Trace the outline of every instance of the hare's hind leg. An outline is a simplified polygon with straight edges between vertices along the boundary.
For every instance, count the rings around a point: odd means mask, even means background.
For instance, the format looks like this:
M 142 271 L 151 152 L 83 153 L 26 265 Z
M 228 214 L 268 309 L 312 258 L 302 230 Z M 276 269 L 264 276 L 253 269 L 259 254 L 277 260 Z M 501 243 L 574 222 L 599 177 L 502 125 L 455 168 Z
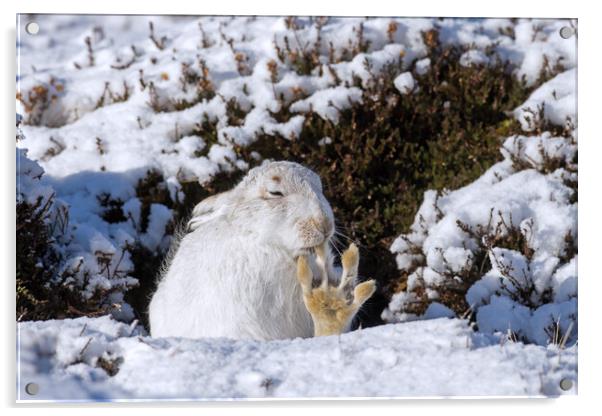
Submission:
M 314 325 L 314 336 L 340 334 L 348 328 L 352 319 L 366 300 L 371 297 L 375 290 L 375 281 L 371 280 L 355 285 L 359 261 L 359 253 L 356 245 L 352 244 L 342 255 L 343 270 L 338 285 L 332 287 L 329 283 L 326 268 L 325 250 L 321 247 L 316 250 L 317 257 L 316 261 L 320 270 L 320 285 L 314 289 L 312 285 L 313 275 L 308 260 L 305 256 L 300 256 L 297 262 L 297 276 L 303 290 L 303 296 L 304 302 L 312 318 Z

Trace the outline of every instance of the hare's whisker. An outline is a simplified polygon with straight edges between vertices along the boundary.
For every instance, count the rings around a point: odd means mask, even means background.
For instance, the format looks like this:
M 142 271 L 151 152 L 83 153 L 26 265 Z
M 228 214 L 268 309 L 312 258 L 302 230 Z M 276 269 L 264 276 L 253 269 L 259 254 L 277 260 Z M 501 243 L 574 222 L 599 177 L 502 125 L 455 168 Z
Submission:
M 358 246 L 364 247 L 362 244 L 348 236 L 338 231 L 335 231 L 335 235 L 341 237 L 345 238 L 347 241 L 355 243 Z
M 335 243 L 334 241 L 332 245 L 331 243 L 331 247 L 338 253 L 339 257 L 343 254 L 341 252 L 337 245 L 340 242 L 336 241 Z

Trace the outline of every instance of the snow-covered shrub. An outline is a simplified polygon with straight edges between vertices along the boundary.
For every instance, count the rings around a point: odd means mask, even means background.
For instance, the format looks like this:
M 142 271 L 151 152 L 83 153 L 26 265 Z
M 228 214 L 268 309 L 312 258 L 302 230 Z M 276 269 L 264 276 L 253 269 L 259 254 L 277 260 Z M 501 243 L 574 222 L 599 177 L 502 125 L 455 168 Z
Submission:
M 91 16 L 62 17 L 42 16 L 45 33 L 23 39 L 19 47 L 22 71 L 19 81 L 18 109 L 24 114 L 24 138 L 18 145 L 29 149 L 29 157 L 39 162 L 59 198 L 70 205 L 70 222 L 94 229 L 119 250 L 127 240 L 126 257 L 134 263 L 130 274 L 142 283 L 127 296 L 140 318 L 144 320 L 147 298 L 176 224 L 187 215 L 191 206 L 206 196 L 231 187 L 247 169 L 270 157 L 301 162 L 318 171 L 326 184 L 325 192 L 336 211 L 340 229 L 362 245 L 362 275 L 379 279 L 381 291 L 363 317 L 365 325 L 376 322 L 400 273 L 388 248 L 400 231 L 409 227 L 426 189 L 458 188 L 474 180 L 497 160 L 498 138 L 519 132 L 520 122 L 509 118 L 509 112 L 525 100 L 532 89 L 558 72 L 575 64 L 574 49 L 557 35 L 564 21 L 371 18 L 173 17 L 116 16 L 106 20 Z M 461 56 L 475 49 L 488 60 L 463 67 Z M 414 81 L 413 89 L 397 90 L 395 78 L 404 73 Z M 159 175 L 150 187 L 138 186 L 151 171 Z
M 287 32 L 275 38 L 274 45 L 278 60 L 289 67 L 299 75 L 311 75 L 315 70 L 323 71 L 322 65 L 327 55 L 327 62 L 331 64 L 343 61 L 349 61 L 360 54 L 368 52 L 373 41 L 365 36 L 364 22 L 360 21 L 351 26 L 347 26 L 344 30 L 346 37 L 333 39 L 332 35 L 333 27 L 328 25 L 332 19 L 327 17 L 319 17 L 306 19 L 295 17 L 289 17 L 284 20 Z M 324 32 L 325 25 L 327 33 Z M 326 34 L 328 40 L 324 39 Z
M 500 149 L 504 159 L 490 168 L 474 182 L 454 191 L 427 191 L 409 233 L 400 235 L 391 247 L 402 275 L 399 293 L 395 294 L 382 317 L 388 321 L 403 321 L 422 318 L 430 304 L 442 304 L 459 316 L 473 315 L 479 331 L 511 333 L 513 338 L 540 344 L 575 342 L 577 334 L 577 148 L 575 124 L 575 70 L 569 70 L 544 84 L 515 112 L 519 118 L 529 111 L 539 120 L 549 120 L 545 126 L 562 135 L 539 131 L 525 121 L 522 128 L 530 134 L 507 137 Z M 555 92 L 551 101 L 544 101 L 545 107 L 557 109 L 552 117 L 532 110 L 530 104 L 560 83 L 573 105 L 557 106 Z
M 21 188 L 21 192 L 17 191 L 16 213 L 17 227 L 16 252 L 17 256 L 17 318 L 38 317 L 39 311 L 49 299 L 48 290 L 43 283 L 50 281 L 57 271 L 60 253 L 53 249 L 51 231 L 47 224 L 51 210 L 58 214 L 57 223 L 66 216 L 66 212 L 59 208 L 54 208 L 54 196 L 52 189 L 38 184 L 43 171 L 39 165 L 25 157 L 25 150 L 17 149 L 17 182 Z
M 122 247 L 116 246 L 88 225 L 70 222 L 70 206 L 56 197 L 55 188 L 42 182 L 44 171 L 39 164 L 29 159 L 25 149 L 17 149 L 17 190 L 16 194 L 17 230 L 16 240 L 17 256 L 17 320 L 32 320 L 81 316 L 93 316 L 108 313 L 123 319 L 132 319 L 131 307 L 123 299 L 124 292 L 138 283 L 130 274 L 132 267 L 125 240 Z
M 64 93 L 64 85 L 54 77 L 50 77 L 47 82 L 42 82 L 31 87 L 26 94 L 18 92 L 16 96 L 17 100 L 21 104 L 22 112 L 25 116 L 22 121 L 27 124 L 38 125 L 59 126 L 65 123 L 61 106 L 58 104 L 60 96 Z

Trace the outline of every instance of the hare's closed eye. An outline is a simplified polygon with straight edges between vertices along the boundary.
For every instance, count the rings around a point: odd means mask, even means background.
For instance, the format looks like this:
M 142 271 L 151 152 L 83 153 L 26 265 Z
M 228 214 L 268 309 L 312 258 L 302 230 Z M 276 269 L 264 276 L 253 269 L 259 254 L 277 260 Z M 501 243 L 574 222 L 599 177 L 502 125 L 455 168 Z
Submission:
M 268 191 L 269 195 L 273 197 L 281 197 L 285 195 L 280 191 Z

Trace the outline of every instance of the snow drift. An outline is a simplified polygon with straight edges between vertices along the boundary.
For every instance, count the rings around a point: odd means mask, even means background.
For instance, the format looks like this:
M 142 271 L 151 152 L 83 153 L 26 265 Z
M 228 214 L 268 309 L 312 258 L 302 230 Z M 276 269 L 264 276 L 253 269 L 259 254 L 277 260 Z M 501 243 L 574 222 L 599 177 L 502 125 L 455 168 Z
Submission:
M 137 327 L 123 324 L 106 316 L 102 318 L 20 323 L 19 328 L 20 353 L 19 368 L 19 400 L 67 400 L 282 398 L 464 396 L 553 396 L 561 394 L 559 381 L 566 378 L 574 383 L 570 393 L 576 393 L 576 347 L 561 350 L 553 346 L 547 348 L 508 341 L 475 333 L 465 321 L 445 318 L 428 321 L 387 325 L 357 331 L 337 336 L 264 342 L 221 339 L 148 338 Z M 39 394 L 34 397 L 24 394 L 24 386 L 31 381 L 40 384 Z

